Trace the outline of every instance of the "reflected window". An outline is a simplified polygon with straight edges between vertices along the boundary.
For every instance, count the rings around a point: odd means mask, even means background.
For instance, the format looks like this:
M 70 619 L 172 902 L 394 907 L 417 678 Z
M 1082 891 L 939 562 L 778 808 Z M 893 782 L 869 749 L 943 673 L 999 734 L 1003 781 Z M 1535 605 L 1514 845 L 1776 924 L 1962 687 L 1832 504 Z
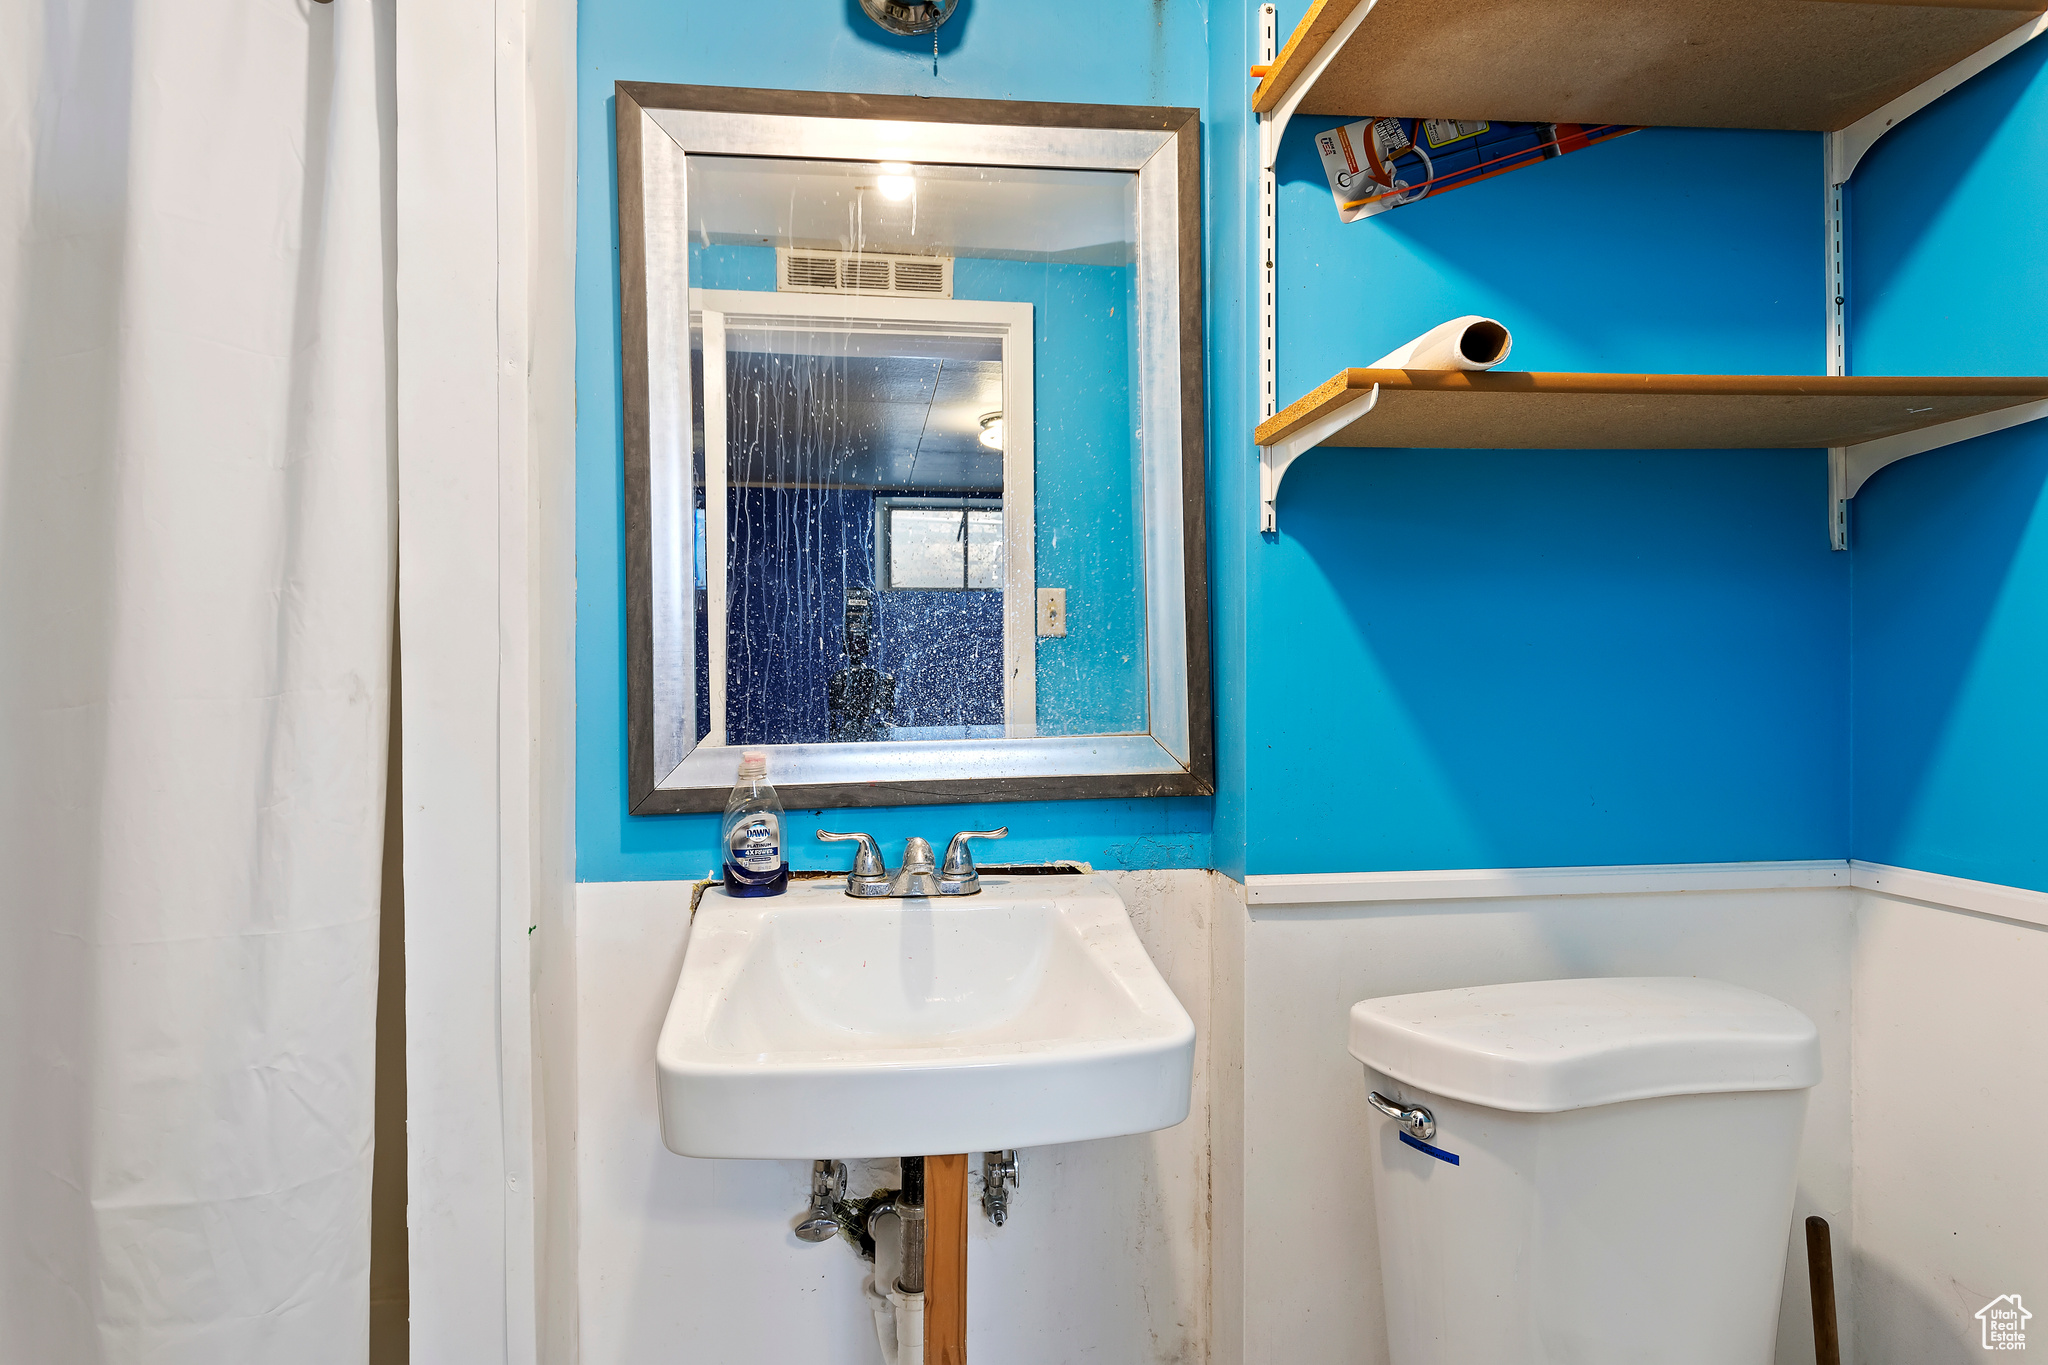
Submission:
M 877 578 L 884 590 L 1003 590 L 1004 580 L 1003 514 L 1000 503 L 962 500 L 948 503 L 917 499 L 886 498 L 879 501 Z
M 704 600 L 705 704 L 698 715 L 700 739 L 739 746 L 1003 737 L 1035 726 L 1037 654 L 1030 628 L 1031 592 L 1006 592 L 1006 572 L 1027 583 L 1033 559 L 1029 397 L 1006 384 L 1013 367 L 1029 374 L 1033 307 L 1001 302 L 878 297 L 853 318 L 844 303 L 786 291 L 697 290 L 694 370 L 707 394 L 725 393 L 723 409 L 700 418 L 707 587 Z M 985 438 L 984 415 L 1011 412 L 1003 444 Z M 718 258 L 699 248 L 706 273 Z

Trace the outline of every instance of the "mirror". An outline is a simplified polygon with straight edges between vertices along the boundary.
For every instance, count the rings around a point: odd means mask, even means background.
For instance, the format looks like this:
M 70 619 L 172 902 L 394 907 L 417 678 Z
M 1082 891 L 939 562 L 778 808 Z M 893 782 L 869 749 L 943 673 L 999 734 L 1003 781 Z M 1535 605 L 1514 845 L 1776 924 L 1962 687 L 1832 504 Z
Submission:
M 1201 517 L 1201 420 L 1196 125 L 1192 111 L 1008 104 L 621 85 L 618 114 L 633 809 L 643 813 L 720 808 L 741 746 L 769 748 L 773 778 L 791 804 L 864 804 L 1209 791 L 1211 778 Z

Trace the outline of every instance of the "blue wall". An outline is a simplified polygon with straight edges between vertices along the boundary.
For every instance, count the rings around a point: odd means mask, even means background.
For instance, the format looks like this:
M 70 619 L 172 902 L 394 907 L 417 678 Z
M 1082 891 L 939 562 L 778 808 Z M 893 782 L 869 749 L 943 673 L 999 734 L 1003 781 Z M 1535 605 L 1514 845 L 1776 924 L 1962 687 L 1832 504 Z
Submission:
M 939 74 L 932 75 L 930 42 L 891 39 L 863 15 L 856 0 L 788 0 L 770 12 L 739 11 L 702 0 L 586 0 L 579 8 L 577 351 L 578 418 L 577 829 L 579 879 L 606 880 L 700 876 L 715 864 L 716 822 L 713 816 L 628 817 L 624 759 L 625 705 L 615 197 L 611 96 L 616 80 L 1083 102 L 1202 106 L 1209 86 L 1204 7 L 1189 0 L 1122 0 L 1090 10 L 1084 42 L 1037 7 L 967 0 L 941 33 Z M 911 833 L 939 839 L 956 829 L 1008 823 L 1013 831 L 1000 856 L 1027 859 L 1079 857 L 1103 866 L 1206 866 L 1209 862 L 1210 800 L 1056 802 L 862 811 L 852 822 L 875 833 L 893 856 Z M 813 828 L 848 824 L 849 816 L 792 812 L 792 849 L 820 848 L 813 866 L 842 866 L 845 858 L 810 842 Z M 800 42 L 763 41 L 764 23 Z
M 954 264 L 955 297 L 1034 304 L 1035 580 L 1039 587 L 1066 587 L 1068 635 L 1037 641 L 1037 713 L 1042 735 L 1145 732 L 1146 687 L 1141 516 L 1131 392 L 1135 346 L 1135 268 L 961 258 Z
M 2048 433 L 2038 423 L 1915 457 L 1880 471 L 1854 505 L 1854 854 L 1857 858 L 2048 891 L 2048 509 Z M 1877 144 L 1857 173 L 1850 202 L 1851 364 L 1856 373 L 2048 374 L 2048 43 L 2037 40 L 1905 124 Z
M 1638 863 L 1845 856 L 1847 845 L 1847 562 L 1826 547 L 1824 456 L 1818 452 L 1484 452 L 1324 450 L 1298 462 L 1280 495 L 1278 536 L 1247 544 L 1243 617 L 1246 810 L 1218 812 L 1218 857 L 1228 863 L 1240 838 L 1247 872 Z M 1818 139 L 1815 135 L 1649 130 L 1347 226 L 1339 222 L 1310 139 L 1338 119 L 1313 119 L 1290 129 L 1280 165 L 1280 391 L 1283 404 L 1346 365 L 1363 364 L 1434 323 L 1467 312 L 1499 317 L 1515 334 L 1514 369 L 1816 373 L 1822 367 Z M 1218 453 L 1250 461 L 1242 436 Z
M 1157 0 L 1100 7 L 1083 44 L 1035 10 L 968 0 L 944 34 L 939 78 L 914 44 L 885 41 L 848 1 L 804 0 L 777 21 L 816 37 L 793 60 L 707 4 L 587 0 L 582 10 L 579 523 L 579 876 L 697 876 L 712 862 L 708 818 L 624 819 L 610 84 L 615 78 L 1203 106 L 1207 187 L 1211 539 L 1219 789 L 1212 801 L 1096 802 L 880 812 L 862 818 L 888 840 L 993 819 L 1015 827 L 1008 853 L 1253 872 L 1860 857 L 2048 888 L 2036 849 L 2048 810 L 2048 725 L 2039 718 L 2048 555 L 2038 511 L 2048 439 L 2021 431 L 1908 462 L 1878 476 L 1859 500 L 1852 555 L 1827 550 L 1821 452 L 1316 452 L 1290 472 L 1275 538 L 1257 533 L 1255 260 L 1246 65 L 1254 59 L 1250 5 Z M 1308 140 L 1332 120 L 1302 119 L 1288 136 L 1281 187 L 1281 401 L 1458 312 L 1493 314 L 1516 332 L 1515 368 L 1816 373 L 1823 367 L 1817 136 L 1652 129 L 1354 225 L 1340 225 Z M 1879 144 L 1852 192 L 1852 360 L 1856 372 L 2044 371 L 2048 341 L 1972 325 L 2041 314 L 2046 213 L 2041 179 L 2043 50 L 2021 54 Z

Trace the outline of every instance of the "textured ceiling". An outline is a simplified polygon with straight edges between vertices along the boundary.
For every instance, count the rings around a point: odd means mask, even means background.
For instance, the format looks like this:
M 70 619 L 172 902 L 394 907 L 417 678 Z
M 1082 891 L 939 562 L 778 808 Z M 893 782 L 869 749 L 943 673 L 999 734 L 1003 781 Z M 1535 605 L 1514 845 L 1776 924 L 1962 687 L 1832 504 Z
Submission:
M 910 490 L 998 491 L 1002 485 L 1002 453 L 980 445 L 981 418 L 1002 408 L 1002 362 L 898 355 L 827 357 L 736 350 L 728 355 L 730 477 L 734 483 Z
M 893 200 L 879 191 L 884 172 L 878 164 L 703 156 L 688 158 L 690 234 L 696 240 L 891 252 L 1122 264 L 1133 260 L 1136 222 L 1134 173 L 921 165 L 913 168 L 905 198 Z

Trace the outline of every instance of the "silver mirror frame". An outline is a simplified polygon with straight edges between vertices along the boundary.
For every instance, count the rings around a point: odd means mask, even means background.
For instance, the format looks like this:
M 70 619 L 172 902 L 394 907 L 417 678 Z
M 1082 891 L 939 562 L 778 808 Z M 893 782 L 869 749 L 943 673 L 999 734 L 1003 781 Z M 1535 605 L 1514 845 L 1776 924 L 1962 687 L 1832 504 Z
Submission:
M 1193 109 L 914 98 L 620 82 L 615 89 L 623 426 L 629 809 L 636 815 L 723 810 L 739 749 L 696 744 L 694 677 L 682 677 L 679 643 L 693 633 L 691 595 L 682 588 L 694 555 L 687 505 L 691 459 L 685 164 L 689 154 L 712 154 L 1134 171 L 1138 178 L 1139 395 L 1149 732 L 1145 734 L 767 746 L 786 806 L 834 807 L 1211 794 L 1215 786 L 1206 570 L 1203 339 L 1199 115 Z

